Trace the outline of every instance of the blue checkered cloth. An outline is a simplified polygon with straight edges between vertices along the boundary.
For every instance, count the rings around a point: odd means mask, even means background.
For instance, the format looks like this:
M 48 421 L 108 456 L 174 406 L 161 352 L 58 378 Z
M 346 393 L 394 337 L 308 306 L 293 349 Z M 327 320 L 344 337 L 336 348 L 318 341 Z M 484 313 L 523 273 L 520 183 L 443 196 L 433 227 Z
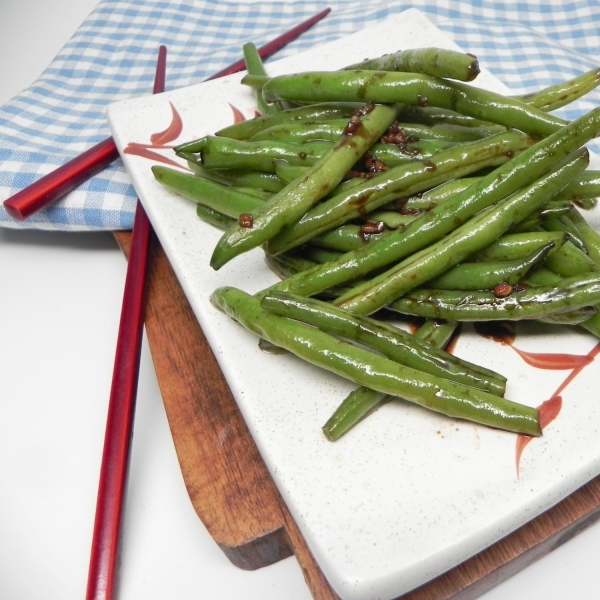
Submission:
M 0 109 L 0 202 L 110 135 L 105 118 L 105 107 L 112 102 L 151 93 L 158 45 L 165 44 L 169 49 L 167 89 L 195 84 L 240 58 L 242 44 L 251 40 L 260 46 L 328 6 L 333 10 L 325 19 L 277 54 L 277 59 L 348 34 L 411 7 L 418 8 L 464 49 L 477 55 L 481 63 L 518 94 L 568 79 L 598 65 L 600 6 L 595 0 L 577 0 L 561 3 L 525 2 L 518 0 L 476 0 L 456 2 L 452 0 L 395 0 L 372 4 L 361 1 L 230 2 L 226 0 L 102 0 L 38 80 Z M 136 195 L 120 159 L 55 204 L 22 223 L 15 222 L 0 206 L 0 225 L 5 227 L 54 230 L 119 230 L 132 228 Z M 594 92 L 561 112 L 561 116 L 571 119 L 599 104 L 600 93 Z

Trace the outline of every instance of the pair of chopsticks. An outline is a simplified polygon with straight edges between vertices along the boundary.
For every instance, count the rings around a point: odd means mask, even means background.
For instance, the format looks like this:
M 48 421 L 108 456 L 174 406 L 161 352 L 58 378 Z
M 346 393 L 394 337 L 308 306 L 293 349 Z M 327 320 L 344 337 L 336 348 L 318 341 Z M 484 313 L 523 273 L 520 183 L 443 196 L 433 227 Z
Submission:
M 113 596 L 123 503 L 127 477 L 136 400 L 144 317 L 146 277 L 152 227 L 139 199 L 135 214 L 117 343 L 105 434 L 87 585 L 86 600 L 111 600 Z M 101 170 L 119 155 L 111 137 L 4 203 L 7 210 L 12 209 L 24 218 L 65 194 L 77 185 Z M 262 59 L 270 56 L 330 13 L 329 7 L 259 49 Z M 158 56 L 153 93 L 164 92 L 167 48 L 161 45 Z M 213 79 L 240 71 L 245 68 L 245 62 L 240 60 L 208 79 Z

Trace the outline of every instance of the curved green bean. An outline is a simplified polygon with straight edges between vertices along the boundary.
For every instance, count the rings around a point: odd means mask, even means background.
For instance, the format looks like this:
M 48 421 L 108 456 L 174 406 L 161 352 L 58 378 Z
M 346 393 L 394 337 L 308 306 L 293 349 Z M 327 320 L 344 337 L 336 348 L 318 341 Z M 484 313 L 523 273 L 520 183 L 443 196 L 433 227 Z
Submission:
M 468 260 L 479 262 L 504 261 L 513 261 L 520 260 L 542 248 L 551 245 L 548 255 L 549 257 L 566 243 L 567 239 L 566 234 L 559 232 L 533 231 L 534 232 L 514 233 L 508 233 L 500 237 L 490 245 L 479 251 L 471 255 Z
M 175 148 L 176 154 L 189 161 L 194 160 L 207 169 L 228 169 L 251 168 L 271 173 L 275 173 L 274 159 L 285 159 L 291 164 L 308 166 L 312 165 L 331 148 L 332 144 L 325 141 L 297 144 L 278 142 L 256 142 L 242 141 L 216 136 L 207 136 L 196 142 L 196 146 L 198 155 L 194 157 L 192 150 L 181 150 L 181 146 Z
M 583 96 L 600 84 L 600 69 L 595 68 L 567 81 L 538 90 L 534 92 L 521 95 L 514 97 L 541 110 L 546 111 L 552 111 L 562 107 L 574 101 Z
M 355 218 L 362 216 L 383 205 L 399 195 L 409 195 L 427 189 L 445 181 L 475 172 L 486 166 L 501 164 L 509 160 L 514 152 L 530 146 L 534 142 L 529 137 L 517 131 L 510 131 L 478 141 L 453 147 L 435 156 L 433 160 L 417 161 L 392 168 L 382 173 L 373 181 L 368 180 L 315 206 L 296 223 L 288 227 L 268 242 L 266 250 L 270 253 L 277 253 L 306 242 L 313 237 Z
M 425 289 L 415 290 L 389 304 L 386 308 L 405 314 L 427 318 L 463 321 L 519 320 L 538 319 L 585 309 L 577 320 L 584 321 L 595 311 L 594 306 L 600 303 L 600 275 L 596 273 L 577 276 L 563 279 L 557 284 L 533 287 L 529 287 L 522 291 L 514 291 L 506 297 L 496 297 L 493 292 L 475 291 L 448 291 Z
M 301 297 L 279 292 L 272 292 L 261 298 L 261 306 L 274 314 L 303 322 L 320 330 L 361 344 L 379 352 L 391 360 L 412 368 L 501 396 L 505 393 L 506 378 L 490 370 L 468 362 L 437 348 L 390 324 L 367 317 L 357 316 L 323 301 Z
M 400 397 L 451 417 L 462 418 L 486 425 L 528 435 L 540 436 L 539 411 L 486 392 L 409 368 L 362 348 L 336 338 L 313 327 L 272 314 L 261 307 L 259 300 L 233 288 L 218 288 L 211 296 L 212 302 L 250 331 L 272 343 L 289 351 L 308 362 L 349 379 L 360 385 L 384 393 Z
M 180 195 L 217 211 L 229 217 L 238 218 L 240 214 L 252 213 L 264 204 L 265 200 L 258 197 L 240 192 L 222 184 L 161 165 L 155 165 L 150 168 L 156 180 L 164 186 Z
M 553 170 L 525 188 L 521 189 L 496 205 L 485 210 L 457 228 L 443 239 L 409 257 L 366 283 L 357 286 L 336 300 L 336 304 L 345 308 L 351 312 L 362 314 L 370 314 L 423 283 L 443 273 L 450 267 L 464 260 L 471 254 L 487 246 L 517 223 L 544 204 L 548 199 L 567 185 L 575 175 L 583 171 L 589 161 L 589 153 L 584 147 L 568 156 Z
M 278 284 L 278 289 L 304 295 L 312 295 L 334 286 L 357 279 L 374 270 L 385 267 L 438 240 L 456 227 L 457 223 L 464 221 L 480 211 L 533 181 L 552 167 L 561 157 L 565 156 L 600 133 L 600 107 L 572 122 L 559 132 L 537 143 L 447 202 L 424 213 L 414 222 L 401 231 L 394 231 L 384 240 L 366 245 L 329 264 L 316 267 Z
M 336 100 L 435 106 L 457 111 L 469 116 L 523 131 L 531 135 L 545 137 L 559 130 L 566 122 L 527 104 L 506 96 L 458 82 L 445 80 L 421 74 L 362 70 L 354 71 L 308 72 L 275 77 L 270 79 L 246 75 L 241 82 L 252 86 L 262 87 L 263 96 L 267 101 L 284 100 L 295 102 L 318 102 Z
M 351 126 L 334 146 L 329 149 L 304 175 L 289 184 L 269 200 L 257 211 L 252 214 L 252 224 L 248 228 L 241 223 L 226 231 L 215 247 L 210 262 L 213 269 L 218 269 L 236 256 L 260 245 L 271 239 L 285 227 L 297 221 L 308 209 L 325 196 L 340 182 L 347 172 L 390 124 L 394 120 L 400 106 L 368 105 L 365 110 L 355 115 L 356 119 L 351 121 Z
M 261 131 L 274 125 L 299 121 L 321 121 L 336 118 L 349 118 L 358 109 L 365 104 L 361 102 L 327 102 L 287 109 L 271 115 L 264 115 L 233 124 L 217 131 L 214 135 L 233 139 L 246 140 Z M 189 142 L 190 147 L 194 148 L 194 142 Z
M 361 386 L 351 392 L 334 412 L 322 428 L 323 432 L 330 441 L 335 441 L 339 439 L 358 423 L 388 401 L 394 397 Z M 458 323 L 443 321 L 426 320 L 422 326 L 415 332 L 414 336 L 433 345 L 438 348 L 443 349 L 451 338 L 457 328 Z
M 550 243 L 538 249 L 522 259 L 508 262 L 466 263 L 459 264 L 427 282 L 427 286 L 434 289 L 453 290 L 491 290 L 501 283 L 505 283 L 514 286 L 524 278 L 530 270 L 544 262 L 554 245 Z
M 359 70 L 396 71 L 427 74 L 432 76 L 467 81 L 473 81 L 480 72 L 478 59 L 474 55 L 441 48 L 431 47 L 427 48 L 407 49 L 373 59 L 367 59 L 344 68 L 344 70 Z

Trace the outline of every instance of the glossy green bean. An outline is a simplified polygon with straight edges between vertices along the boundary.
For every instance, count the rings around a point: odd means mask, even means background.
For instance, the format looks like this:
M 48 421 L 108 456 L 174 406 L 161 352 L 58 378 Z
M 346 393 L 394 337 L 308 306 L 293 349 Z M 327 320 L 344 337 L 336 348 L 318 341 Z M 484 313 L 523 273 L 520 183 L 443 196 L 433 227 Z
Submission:
M 586 167 L 589 161 L 589 152 L 584 148 L 574 152 L 562 161 L 550 172 L 528 186 L 521 189 L 504 200 L 475 216 L 441 240 L 413 255 L 364 284 L 355 286 L 354 290 L 337 299 L 336 303 L 352 312 L 360 314 L 370 314 L 423 283 L 440 275 L 452 266 L 464 260 L 470 255 L 490 244 L 514 225 L 544 204 L 551 197 L 566 186 L 572 179 Z
M 400 122 L 393 126 L 394 133 L 384 134 L 385 141 L 404 144 L 411 141 L 426 140 L 437 140 L 458 143 L 478 140 L 503 130 L 500 126 L 467 127 L 459 125 L 438 124 L 433 126 Z M 267 141 L 278 140 L 296 143 L 308 141 L 322 140 L 335 141 L 341 136 L 348 123 L 348 119 L 332 119 L 318 122 L 307 121 L 279 124 L 261 131 L 251 137 L 248 141 Z
M 361 386 L 351 392 L 334 412 L 322 428 L 323 432 L 330 441 L 335 441 L 339 439 L 358 423 L 394 397 Z M 438 348 L 444 348 L 457 328 L 457 323 L 428 320 L 413 334 L 418 338 L 431 344 Z
M 598 264 L 600 264 L 600 233 L 588 223 L 575 207 L 572 207 L 567 218 L 570 223 L 574 226 L 578 234 L 584 245 L 587 252 L 592 260 Z
M 449 81 L 420 74 L 372 71 L 327 71 L 321 72 L 308 72 L 276 77 L 270 79 L 246 75 L 241 83 L 262 88 L 263 97 L 268 101 L 285 100 L 296 102 L 318 102 L 334 100 L 392 103 L 401 103 L 418 106 L 425 104 L 455 110 L 469 116 L 523 131 L 531 135 L 545 137 L 557 131 L 566 124 L 564 120 L 557 118 L 518 100 L 455 81 Z
M 586 274 L 570 278 L 564 278 L 558 284 L 534 287 L 530 287 L 518 292 L 514 291 L 507 297 L 496 297 L 492 292 L 474 291 L 446 291 L 425 289 L 415 290 L 389 304 L 388 309 L 405 314 L 427 318 L 437 318 L 464 321 L 522 320 L 537 319 L 588 308 L 593 312 L 594 306 L 600 303 L 600 274 Z M 590 317 L 590 311 L 581 314 L 578 320 L 583 321 Z
M 230 187 L 177 170 L 159 165 L 154 165 L 151 169 L 156 180 L 169 189 L 184 197 L 200 203 L 229 217 L 238 218 L 240 214 L 249 213 L 264 205 L 265 201 L 257 197 L 239 192 Z
M 308 166 L 312 165 L 331 148 L 331 144 L 327 142 L 316 142 L 301 144 L 295 144 L 279 142 L 256 142 L 242 141 L 216 136 L 207 136 L 201 140 L 197 141 L 195 161 L 207 169 L 229 169 L 250 168 L 262 171 L 274 173 L 275 169 L 273 159 L 285 159 L 291 164 Z M 175 150 L 176 154 L 188 160 L 192 160 L 191 151 L 187 150 L 182 151 L 178 146 Z
M 584 253 L 581 249 L 567 241 L 562 247 L 547 258 L 545 266 L 553 272 L 563 277 L 569 277 L 591 273 L 600 273 L 600 265 L 593 260 L 588 254 Z
M 426 284 L 428 288 L 447 290 L 493 290 L 499 283 L 505 283 L 514 286 L 527 276 L 527 272 L 544 262 L 554 244 L 550 243 L 538 249 L 522 259 L 507 262 L 461 263 L 449 269 L 441 275 L 429 280 Z
M 421 73 L 433 76 L 454 79 L 462 81 L 473 81 L 480 72 L 478 59 L 474 55 L 441 48 L 429 47 L 403 50 L 373 59 L 367 59 L 349 66 L 343 70 L 351 70 L 400 71 L 404 72 Z
M 355 115 L 352 127 L 303 175 L 276 194 L 256 212 L 252 213 L 252 222 L 250 228 L 239 224 L 226 231 L 215 247 L 210 262 L 213 269 L 218 269 L 232 259 L 240 254 L 265 243 L 287 226 L 294 223 L 316 203 L 327 195 L 342 180 L 346 173 L 390 124 L 395 118 L 400 107 L 394 106 L 366 106 L 364 111 Z
M 266 76 L 267 74 L 262 59 L 255 44 L 251 42 L 243 44 L 242 50 L 248 74 Z M 259 112 L 262 115 L 274 114 L 281 111 L 281 105 L 278 103 L 267 103 L 259 92 L 256 99 Z
M 560 159 L 600 133 L 600 109 L 595 109 L 568 125 L 561 131 L 537 143 L 447 202 L 424 213 L 412 224 L 401 231 L 394 231 L 385 239 L 348 253 L 337 261 L 316 267 L 282 282 L 278 289 L 304 295 L 311 295 L 358 278 L 374 270 L 385 267 L 438 240 L 473 215 L 531 182 L 550 169 Z
M 537 108 L 544 111 L 552 111 L 562 107 L 580 98 L 596 87 L 600 84 L 600 69 L 595 68 L 567 81 L 538 90 L 534 92 L 514 97 Z
M 510 131 L 478 141 L 456 146 L 438 154 L 432 161 L 414 161 L 408 164 L 395 167 L 384 172 L 372 181 L 368 180 L 344 193 L 339 194 L 321 203 L 310 210 L 296 223 L 288 227 L 268 242 L 267 251 L 271 253 L 277 253 L 306 242 L 313 237 L 378 208 L 399 195 L 410 195 L 429 188 L 442 182 L 475 172 L 486 166 L 501 164 L 508 161 L 515 151 L 524 149 L 533 143 L 532 139 L 517 131 Z
M 437 348 L 390 324 L 367 317 L 357 316 L 323 301 L 301 297 L 279 292 L 272 292 L 261 298 L 261 306 L 274 314 L 296 320 L 313 326 L 324 332 L 345 338 L 377 351 L 391 360 L 423 372 L 502 396 L 505 392 L 506 378 L 490 370 L 468 362 Z
M 290 351 L 306 361 L 353 381 L 357 384 L 381 392 L 400 397 L 451 417 L 462 418 L 486 425 L 528 435 L 541 435 L 538 411 L 497 396 L 407 367 L 299 322 L 274 315 L 261 308 L 259 300 L 233 288 L 218 288 L 211 296 L 212 302 L 250 331 L 276 345 Z
M 285 183 L 274 173 L 270 173 L 248 169 L 207 169 L 195 162 L 188 161 L 188 165 L 194 174 L 200 177 L 221 183 L 225 185 L 236 187 L 242 186 L 265 190 L 274 193 L 279 191 L 284 187 Z
M 471 255 L 468 260 L 485 262 L 488 261 L 510 261 L 519 260 L 547 245 L 552 244 L 552 248 L 549 251 L 548 256 L 550 256 L 562 246 L 567 240 L 566 234 L 558 232 L 534 231 L 536 232 L 514 233 L 509 233 L 500 237 L 494 242 L 485 248 Z
M 233 124 L 217 131 L 214 135 L 240 140 L 246 140 L 261 131 L 274 125 L 299 121 L 320 121 L 335 118 L 348 118 L 365 103 L 359 102 L 352 103 L 342 102 L 330 102 L 326 103 L 319 103 L 288 109 L 272 115 L 265 115 Z M 195 142 L 190 142 L 189 146 L 193 148 Z M 187 145 L 183 145 L 184 150 Z

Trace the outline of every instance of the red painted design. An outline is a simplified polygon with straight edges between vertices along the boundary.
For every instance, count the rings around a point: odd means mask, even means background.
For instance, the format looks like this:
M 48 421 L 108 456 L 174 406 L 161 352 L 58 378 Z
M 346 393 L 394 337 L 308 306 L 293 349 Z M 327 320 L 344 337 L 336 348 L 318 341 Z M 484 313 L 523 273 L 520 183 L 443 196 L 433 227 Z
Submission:
M 176 161 L 170 158 L 156 152 L 153 150 L 171 150 L 174 146 L 166 144 L 174 141 L 180 136 L 183 129 L 183 122 L 180 115 L 172 103 L 168 102 L 171 108 L 171 120 L 167 128 L 159 132 L 151 134 L 149 143 L 129 142 L 124 150 L 125 154 L 135 155 L 144 158 L 163 163 L 178 168 L 189 170 Z
M 569 374 L 548 400 L 538 407 L 540 414 L 540 423 L 542 430 L 558 417 L 562 407 L 562 398 L 561 394 L 564 390 L 580 373 L 587 365 L 591 364 L 600 352 L 600 341 L 587 355 L 578 355 L 562 353 L 534 353 L 521 350 L 514 346 L 516 339 L 516 328 L 514 324 L 508 322 L 504 323 L 476 323 L 474 327 L 476 332 L 480 335 L 501 344 L 509 346 L 529 365 L 535 368 L 549 370 L 570 370 Z M 516 463 L 517 477 L 519 474 L 521 457 L 524 449 L 534 438 L 530 436 L 518 435 L 516 445 Z
M 512 345 L 512 347 L 515 351 L 529 365 L 539 369 L 556 370 L 563 370 L 576 369 L 584 367 L 591 363 L 594 360 L 587 355 L 562 354 L 560 353 L 555 354 L 549 353 L 533 353 L 520 350 Z
M 245 121 L 246 119 L 242 112 L 230 103 L 229 105 L 233 113 L 234 119 L 234 123 L 239 123 Z
M 555 391 L 551 398 L 542 404 L 538 409 L 540 412 L 540 424 L 543 431 L 558 415 L 562 407 L 562 398 L 561 394 L 565 389 L 581 372 L 585 367 L 591 363 L 600 352 L 600 341 L 590 351 L 587 355 L 579 356 L 580 360 L 561 384 Z M 523 450 L 534 438 L 530 436 L 519 435 L 516 444 L 516 464 L 517 476 L 519 476 L 520 468 L 520 461 Z M 574 355 L 565 355 L 572 357 Z M 564 355 L 555 355 L 558 356 L 566 356 Z
M 171 122 L 167 128 L 161 132 L 155 133 L 151 135 L 150 139 L 153 145 L 161 146 L 167 143 L 172 142 L 180 136 L 183 128 L 183 123 L 181 117 L 171 102 L 170 104 L 172 111 L 172 117 Z
M 145 158 L 164 163 L 178 168 L 183 168 L 180 164 L 173 160 L 149 149 L 145 146 L 141 145 L 134 145 L 130 144 L 125 148 L 124 153 L 127 154 L 136 155 Z

